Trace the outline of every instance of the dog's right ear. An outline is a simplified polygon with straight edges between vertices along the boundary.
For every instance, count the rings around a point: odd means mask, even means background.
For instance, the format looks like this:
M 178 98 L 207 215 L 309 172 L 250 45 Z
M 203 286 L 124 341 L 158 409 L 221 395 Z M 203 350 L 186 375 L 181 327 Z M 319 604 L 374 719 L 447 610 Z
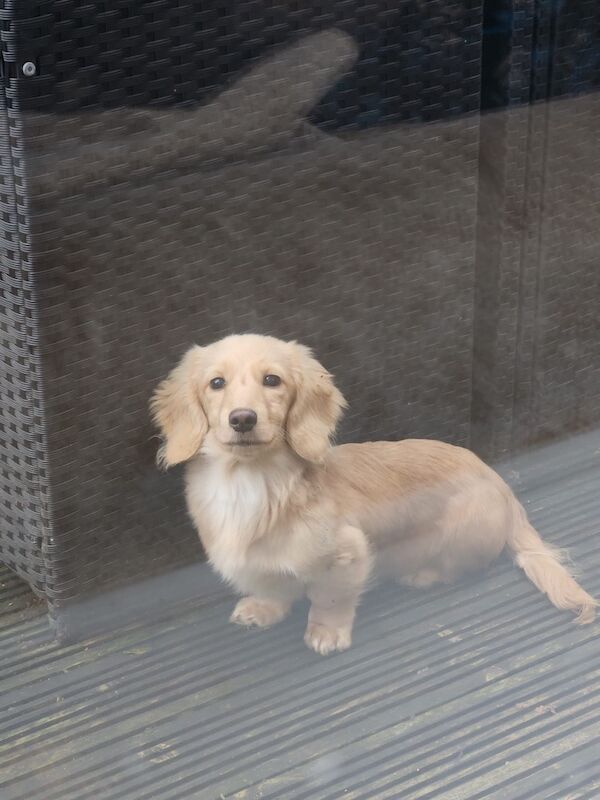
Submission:
M 150 404 L 151 411 L 155 424 L 159 427 L 164 440 L 157 456 L 158 464 L 167 468 L 186 461 L 193 457 L 200 448 L 208 429 L 208 422 L 200 402 L 199 393 L 202 371 L 203 349 L 196 345 L 186 353 L 178 365 L 158 387 L 153 394 Z

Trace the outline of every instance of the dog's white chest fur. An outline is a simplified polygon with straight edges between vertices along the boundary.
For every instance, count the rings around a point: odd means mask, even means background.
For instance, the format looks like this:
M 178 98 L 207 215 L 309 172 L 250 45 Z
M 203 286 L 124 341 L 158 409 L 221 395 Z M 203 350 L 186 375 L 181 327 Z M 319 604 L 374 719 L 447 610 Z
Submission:
M 187 476 L 187 493 L 188 505 L 199 531 L 210 562 L 226 580 L 240 584 L 248 573 L 286 573 L 295 572 L 292 555 L 295 548 L 290 540 L 290 531 L 278 530 L 278 520 L 282 499 L 289 497 L 289 486 L 282 485 L 285 473 L 277 470 L 266 473 L 251 464 L 239 464 L 233 470 L 211 458 L 206 464 L 201 460 L 190 466 Z M 210 535 L 203 535 L 203 531 L 210 531 Z

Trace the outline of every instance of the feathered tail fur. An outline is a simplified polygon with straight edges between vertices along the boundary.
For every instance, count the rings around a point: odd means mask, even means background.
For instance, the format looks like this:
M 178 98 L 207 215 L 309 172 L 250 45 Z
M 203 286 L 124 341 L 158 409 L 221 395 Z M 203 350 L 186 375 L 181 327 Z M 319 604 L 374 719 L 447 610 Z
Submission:
M 544 542 L 528 520 L 523 507 L 517 506 L 513 529 L 507 540 L 508 549 L 513 553 L 516 564 L 523 569 L 526 575 L 541 592 L 545 593 L 553 604 L 560 609 L 574 610 L 578 615 L 575 621 L 580 624 L 591 623 L 595 617 L 598 601 L 590 595 L 577 583 L 564 564 L 565 556 L 561 550 Z

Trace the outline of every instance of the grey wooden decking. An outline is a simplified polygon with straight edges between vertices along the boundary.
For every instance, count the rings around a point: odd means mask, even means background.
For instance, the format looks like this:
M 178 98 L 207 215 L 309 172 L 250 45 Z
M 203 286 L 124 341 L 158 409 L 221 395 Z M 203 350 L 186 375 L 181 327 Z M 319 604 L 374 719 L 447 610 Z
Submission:
M 199 575 L 200 601 L 182 602 L 171 618 L 139 624 L 62 647 L 52 641 L 42 609 L 19 582 L 2 572 L 0 676 L 0 799 L 7 800 L 168 800 L 195 798 L 322 800 L 344 798 L 470 798 L 569 800 L 600 797 L 600 643 L 598 624 L 581 628 L 571 624 L 571 615 L 556 611 L 505 558 L 487 573 L 456 587 L 420 592 L 385 586 L 371 592 L 361 607 L 352 650 L 323 660 L 302 645 L 305 607 L 270 632 L 243 631 L 226 623 L 232 600 L 210 578 Z M 546 539 L 569 547 L 587 589 L 600 595 L 600 433 L 592 433 L 525 455 L 504 469 Z

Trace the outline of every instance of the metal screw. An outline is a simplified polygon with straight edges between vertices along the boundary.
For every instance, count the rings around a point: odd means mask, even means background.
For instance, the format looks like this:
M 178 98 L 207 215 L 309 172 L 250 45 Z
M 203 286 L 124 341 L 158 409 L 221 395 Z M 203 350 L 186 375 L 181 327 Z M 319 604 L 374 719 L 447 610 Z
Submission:
M 32 77 L 36 75 L 37 69 L 35 63 L 28 61 L 23 64 L 22 69 L 24 76 L 28 77 Z

